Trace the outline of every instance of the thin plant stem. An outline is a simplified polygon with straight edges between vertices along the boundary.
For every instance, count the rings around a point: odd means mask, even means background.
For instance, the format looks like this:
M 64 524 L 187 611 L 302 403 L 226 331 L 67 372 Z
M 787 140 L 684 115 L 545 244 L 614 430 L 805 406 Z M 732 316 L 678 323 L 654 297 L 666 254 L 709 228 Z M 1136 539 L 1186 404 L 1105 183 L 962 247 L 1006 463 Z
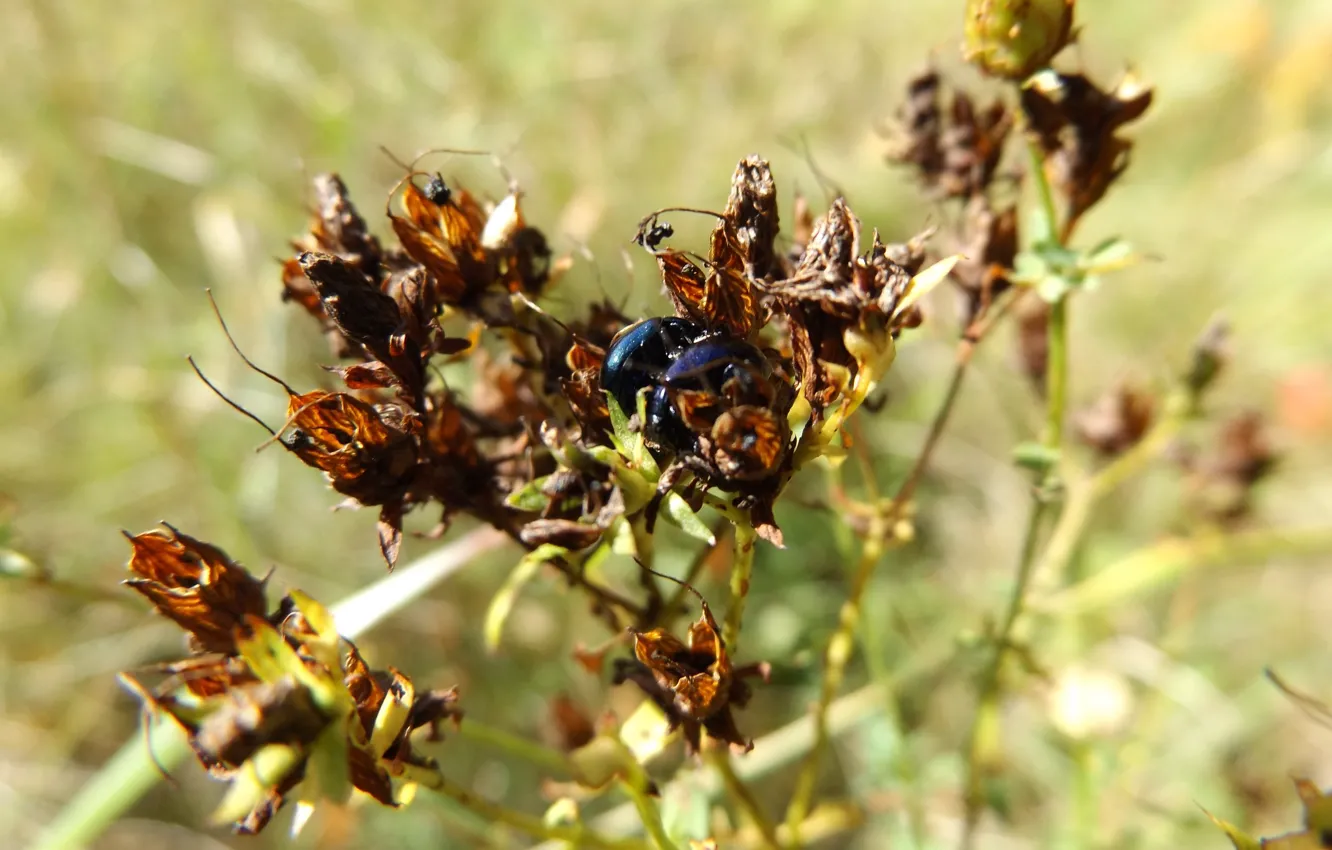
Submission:
M 707 756 L 709 762 L 717 772 L 727 793 L 745 813 L 761 836 L 761 846 L 774 850 L 779 850 L 780 846 L 775 826 L 763 811 L 762 807 L 747 784 L 737 775 L 733 767 L 729 750 L 723 745 L 709 749 Z
M 819 701 L 814 710 L 815 743 L 802 767 L 792 799 L 788 806 L 784 827 L 790 838 L 790 846 L 800 846 L 802 825 L 810 810 L 819 760 L 829 738 L 827 726 L 828 713 L 844 678 L 860 616 L 860 605 L 874 570 L 897 524 L 903 517 L 950 420 L 976 349 L 996 320 L 1006 314 L 1020 295 L 1020 290 L 1013 290 L 1001 301 L 997 301 L 975 318 L 965 330 L 958 346 L 953 371 L 943 399 L 933 418 L 925 440 L 912 466 L 893 499 L 888 512 L 878 512 L 871 518 L 870 529 L 849 596 L 843 606 L 838 629 L 830 640 L 825 652 L 824 674 Z
M 969 732 L 966 756 L 967 769 L 964 790 L 964 825 L 960 846 L 965 850 L 971 849 L 985 799 L 985 772 L 994 760 L 993 753 L 998 744 L 999 705 L 1003 667 L 1007 659 L 1013 632 L 1023 611 L 1047 504 L 1043 501 L 1035 501 L 1030 509 L 1028 523 L 1024 536 L 1015 581 L 1009 597 L 1003 621 L 995 637 L 991 655 L 982 677 L 977 706 Z
M 841 608 L 838 627 L 826 648 L 820 698 L 814 710 L 815 742 L 803 763 L 785 818 L 790 847 L 802 847 L 800 829 L 810 810 L 821 757 L 829 742 L 828 713 L 844 680 L 846 669 L 854 650 L 855 636 L 861 614 L 861 603 L 875 568 L 882 557 L 890 530 L 889 521 L 894 520 L 897 510 L 873 516 L 849 593 Z
M 1170 413 L 1155 425 L 1138 443 L 1084 482 L 1071 488 L 1048 542 L 1042 551 L 1035 568 L 1034 589 L 1042 596 L 1056 591 L 1073 557 L 1099 502 L 1126 481 L 1140 473 L 1164 450 L 1180 431 L 1184 421 L 1183 412 Z
M 621 784 L 629 795 L 643 826 L 656 850 L 679 850 L 666 832 L 659 809 L 649 791 L 650 781 L 644 769 L 632 752 L 624 744 L 619 745 L 624 765 L 624 773 L 621 778 Z
M 971 850 L 984 806 L 986 772 L 995 761 L 1001 733 L 999 729 L 1003 671 L 1014 642 L 1014 633 L 1022 617 L 1031 587 L 1042 529 L 1051 506 L 1050 491 L 1057 482 L 1059 463 L 1051 463 L 1035 484 L 1014 581 L 1001 625 L 994 637 L 991 655 L 982 675 L 977 705 L 968 736 L 964 795 L 964 822 L 960 845 L 963 850 Z M 1048 328 L 1048 351 L 1046 369 L 1046 413 L 1040 444 L 1057 458 L 1063 444 L 1068 378 L 1068 298 L 1060 296 L 1051 306 Z M 1042 152 L 1034 140 L 1029 140 L 1031 171 L 1040 207 L 1035 244 L 1046 244 L 1067 238 L 1072 228 L 1056 229 L 1057 214 L 1052 189 L 1045 174 Z
M 530 740 L 475 720 L 469 715 L 465 715 L 456 730 L 460 737 L 486 745 L 556 774 L 568 775 L 572 772 L 568 759 L 561 753 Z
M 1062 297 L 1050 305 L 1048 333 L 1049 348 L 1047 361 L 1046 380 L 1047 399 L 1045 428 L 1042 443 L 1048 449 L 1057 452 L 1063 443 L 1064 421 L 1066 411 L 1068 376 L 1068 335 L 1067 331 L 1068 313 L 1068 298 Z M 1046 484 L 1053 482 L 1047 478 Z
M 638 838 L 612 838 L 601 835 L 580 824 L 571 826 L 548 824 L 540 817 L 512 810 L 487 800 L 436 772 L 432 772 L 420 778 L 420 785 L 451 799 L 488 821 L 509 826 L 535 838 L 565 842 L 573 846 L 598 850 L 650 850 L 650 846 Z
M 663 612 L 668 615 L 681 608 L 685 597 L 689 592 L 687 585 L 692 585 L 695 581 L 707 562 L 708 558 L 715 549 L 715 544 L 702 546 L 693 559 L 680 584 L 663 606 Z M 725 516 L 717 520 L 710 528 L 718 545 L 731 533 L 732 524 Z
M 723 644 L 733 652 L 738 642 L 752 576 L 757 533 L 747 516 L 735 523 L 734 542 L 734 555 L 730 578 L 730 601 L 723 626 Z

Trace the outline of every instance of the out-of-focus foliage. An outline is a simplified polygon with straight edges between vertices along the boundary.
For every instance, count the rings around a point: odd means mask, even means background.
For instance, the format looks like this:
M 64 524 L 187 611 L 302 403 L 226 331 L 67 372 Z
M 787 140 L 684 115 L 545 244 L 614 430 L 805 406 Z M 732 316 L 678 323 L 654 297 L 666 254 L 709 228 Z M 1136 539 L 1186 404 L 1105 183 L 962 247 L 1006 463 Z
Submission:
M 330 600 L 365 584 L 384 569 L 368 517 L 331 517 L 322 483 L 277 449 L 252 452 L 260 437 L 199 384 L 183 360 L 191 352 L 250 409 L 281 422 L 287 399 L 232 358 L 202 293 L 210 285 L 246 352 L 305 387 L 320 384 L 326 343 L 304 317 L 277 307 L 278 258 L 308 218 L 308 175 L 337 169 L 369 215 L 401 171 L 378 147 L 405 157 L 432 146 L 496 150 L 528 189 L 524 212 L 544 225 L 558 253 L 590 249 L 547 299 L 556 314 L 606 294 L 633 317 L 667 311 L 650 257 L 620 258 L 643 213 L 667 204 L 723 205 L 722 176 L 754 149 L 771 158 L 786 211 L 793 183 L 815 198 L 836 183 L 866 221 L 906 234 L 933 212 L 905 172 L 884 167 L 878 125 L 898 106 L 904 81 L 930 59 L 972 84 L 956 55 L 962 4 L 599 3 L 178 3 L 11 0 L 0 7 L 0 342 L 6 367 L 0 370 L 0 551 L 6 574 L 49 572 L 47 586 L 0 582 L 0 810 L 6 835 L 27 839 L 136 728 L 136 703 L 116 686 L 114 671 L 181 655 L 178 636 L 113 584 L 125 576 L 119 527 L 143 528 L 159 516 L 214 541 L 261 574 L 276 564 L 280 582 Z M 1162 387 L 1214 312 L 1228 314 L 1234 355 L 1208 403 L 1225 419 L 1268 410 L 1283 460 L 1250 507 L 1253 527 L 1325 527 L 1332 503 L 1332 337 L 1325 330 L 1332 259 L 1322 247 L 1331 197 L 1332 17 L 1320 0 L 1183 0 L 1080 4 L 1077 25 L 1096 36 L 1062 58 L 1105 80 L 1130 63 L 1157 91 L 1152 110 L 1134 131 L 1134 166 L 1079 227 L 1082 248 L 1121 233 L 1149 260 L 1078 299 L 1073 316 L 1073 403 L 1085 408 L 1120 381 Z M 1268 663 L 1300 682 L 1325 682 L 1332 580 L 1314 566 L 1240 548 L 1199 562 L 1192 552 L 1144 549 L 1162 529 L 1192 521 L 1186 484 L 1164 467 L 1106 506 L 1081 556 L 1087 572 L 1111 563 L 1169 580 L 1133 585 L 1136 572 L 1043 650 L 1051 700 L 1015 699 L 1004 722 L 1017 741 L 1005 823 L 986 824 L 985 847 L 1088 836 L 1143 847 L 1212 846 L 1221 839 L 1194 802 L 1255 834 L 1275 834 L 1299 819 L 1287 775 L 1331 781 L 1332 733 L 1309 721 L 1259 674 Z M 894 554 L 871 587 L 852 685 L 894 678 L 917 658 L 941 654 L 999 609 L 1011 579 L 1029 480 L 1010 464 L 1009 451 L 1036 428 L 1038 409 L 1003 337 L 986 343 L 920 499 L 918 543 Z M 513 603 L 500 656 L 487 655 L 479 617 L 519 556 L 515 548 L 490 557 L 359 642 L 367 657 L 390 657 L 418 682 L 458 684 L 471 711 L 495 726 L 555 739 L 551 694 L 629 711 L 638 697 L 584 673 L 566 647 L 603 636 L 555 581 L 534 581 Z M 849 786 L 868 807 L 864 847 L 957 829 L 961 737 L 970 719 L 970 690 L 953 677 L 903 682 L 895 710 L 839 738 L 824 780 Z M 788 550 L 760 550 L 749 606 L 746 653 L 785 661 L 767 704 L 746 708 L 745 735 L 760 738 L 815 697 L 818 660 L 855 554 L 820 509 L 778 510 Z M 931 318 L 899 355 L 882 413 L 861 416 L 861 444 L 880 479 L 899 477 L 921 441 L 953 359 L 953 303 L 941 296 L 925 304 Z M 310 846 L 457 845 L 486 827 L 463 812 L 424 798 L 407 811 L 325 810 L 306 832 Z M 106 835 L 102 846 L 170 847 L 236 838 L 197 836 L 218 791 L 184 768 Z M 535 809 L 540 774 L 466 740 L 452 740 L 448 771 L 484 796 Z M 450 160 L 441 168 L 501 197 L 505 182 L 484 161 Z M 776 812 L 790 789 L 780 779 L 755 785 Z M 677 535 L 663 551 L 683 568 L 692 544 Z M 704 568 L 700 588 L 721 588 L 726 574 Z M 246 846 L 285 846 L 277 829 Z M 1218 433 L 1189 435 L 1205 452 Z

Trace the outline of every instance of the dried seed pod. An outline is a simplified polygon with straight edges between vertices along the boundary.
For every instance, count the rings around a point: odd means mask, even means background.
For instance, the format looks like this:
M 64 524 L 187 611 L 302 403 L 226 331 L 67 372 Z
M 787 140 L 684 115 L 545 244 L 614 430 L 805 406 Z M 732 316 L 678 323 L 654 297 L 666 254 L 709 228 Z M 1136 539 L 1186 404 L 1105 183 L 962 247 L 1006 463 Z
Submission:
M 171 536 L 155 531 L 131 539 L 136 567 L 146 582 L 183 584 L 193 574 L 211 592 L 198 594 L 195 608 L 211 612 L 210 617 L 172 617 L 195 638 L 217 630 L 199 631 L 199 620 L 233 623 L 228 641 L 207 641 L 205 654 L 159 668 L 169 679 L 152 688 L 127 673 L 120 678 L 149 708 L 172 718 L 185 732 L 198 760 L 215 777 L 233 783 L 218 815 L 234 821 L 237 833 L 259 833 L 290 798 L 313 800 L 359 789 L 385 805 L 398 806 L 393 783 L 395 776 L 411 781 L 438 774 L 435 762 L 413 751 L 409 734 L 426 726 L 435 738 L 440 720 L 460 717 L 456 689 L 415 692 L 411 680 L 395 670 L 371 671 L 353 644 L 344 655 L 330 614 L 315 601 L 294 591 L 268 620 L 262 616 L 262 585 L 214 547 L 171 530 Z M 311 797 L 301 790 L 310 770 L 318 771 L 318 794 Z M 176 681 L 184 676 L 193 695 L 182 696 Z M 330 759 L 346 760 L 346 773 L 330 768 Z M 239 593 L 221 593 L 223 587 L 247 589 Z

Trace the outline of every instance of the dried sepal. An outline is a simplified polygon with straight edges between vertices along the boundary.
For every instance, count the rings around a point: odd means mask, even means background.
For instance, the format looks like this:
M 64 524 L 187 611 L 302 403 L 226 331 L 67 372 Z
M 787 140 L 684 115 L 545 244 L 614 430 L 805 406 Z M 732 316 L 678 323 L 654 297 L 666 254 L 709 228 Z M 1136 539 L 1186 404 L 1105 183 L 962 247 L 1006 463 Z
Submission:
M 730 194 L 720 222 L 714 230 L 712 262 L 718 263 L 717 246 L 720 239 L 725 249 L 736 254 L 740 261 L 739 270 L 749 278 L 776 278 L 782 276 L 781 263 L 774 244 L 780 229 L 775 184 L 768 162 L 754 154 L 739 162 L 733 176 Z
M 1015 204 L 996 210 L 986 195 L 977 195 L 970 200 L 964 210 L 958 253 L 961 257 L 952 271 L 951 278 L 963 292 L 963 326 L 968 325 L 991 305 L 996 297 L 1011 287 L 1013 270 L 1018 252 L 1018 212 Z
M 370 232 L 366 223 L 350 199 L 346 186 L 337 174 L 325 173 L 314 176 L 313 182 L 316 210 L 308 235 L 291 242 L 297 255 L 314 251 L 336 256 L 350 265 L 371 281 L 378 284 L 385 267 L 384 253 L 377 238 Z M 327 313 L 315 287 L 304 273 L 298 260 L 294 257 L 285 262 L 282 270 L 283 300 L 295 301 L 319 321 L 324 328 L 336 357 L 351 356 L 355 345 L 343 335 Z
M 1187 451 L 1181 459 L 1188 474 L 1191 507 L 1208 521 L 1228 525 L 1242 521 L 1251 512 L 1254 488 L 1274 470 L 1279 457 L 1270 437 L 1265 417 L 1257 411 L 1246 410 L 1232 416 L 1222 423 L 1211 447 L 1202 453 Z
M 267 612 L 263 582 L 256 579 L 219 549 L 182 533 L 168 525 L 163 529 L 127 537 L 134 551 L 127 567 L 137 577 L 125 581 L 127 585 L 148 598 L 161 614 L 170 618 L 190 634 L 192 644 L 198 651 L 230 653 L 235 650 L 234 631 L 249 616 L 265 617 Z
M 875 233 L 867 253 L 860 255 L 860 224 L 844 200 L 839 197 L 815 224 L 809 243 L 790 277 L 764 286 L 777 308 L 788 316 L 796 372 L 804 395 L 818 411 L 846 391 L 859 372 L 876 379 L 891 355 L 891 341 L 901 329 L 919 321 L 909 297 L 914 277 L 924 265 L 924 234 L 904 245 L 887 245 Z

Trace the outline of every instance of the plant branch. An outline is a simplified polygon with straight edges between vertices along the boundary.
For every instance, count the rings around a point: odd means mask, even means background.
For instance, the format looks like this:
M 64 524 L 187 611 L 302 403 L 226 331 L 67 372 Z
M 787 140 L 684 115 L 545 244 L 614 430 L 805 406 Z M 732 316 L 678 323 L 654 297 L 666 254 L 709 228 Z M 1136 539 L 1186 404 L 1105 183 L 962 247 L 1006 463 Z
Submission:
M 530 740 L 475 720 L 469 715 L 464 715 L 457 727 L 459 737 L 474 741 L 489 746 L 549 771 L 557 774 L 568 775 L 572 772 L 568 759 L 561 753 Z
M 655 801 L 649 792 L 651 784 L 646 772 L 633 753 L 626 745 L 618 744 L 624 764 L 625 773 L 621 778 L 621 782 L 631 799 L 645 830 L 652 840 L 652 844 L 659 850 L 677 850 L 676 846 L 667 834 Z
M 542 818 L 506 808 L 485 799 L 436 772 L 431 772 L 420 778 L 420 785 L 451 799 L 490 822 L 504 824 L 535 838 L 565 842 L 578 847 L 593 848 L 597 850 L 649 850 L 649 846 L 639 839 L 631 838 L 609 838 L 588 829 L 582 825 L 567 826 L 547 824 Z
M 844 680 L 846 668 L 854 651 L 855 635 L 861 617 L 861 603 L 874 571 L 883 554 L 886 543 L 898 516 L 897 502 L 889 510 L 871 517 L 869 528 L 850 591 L 841 608 L 838 627 L 825 649 L 824 668 L 820 698 L 814 710 L 815 741 L 801 768 L 793 795 L 787 809 L 785 821 L 791 848 L 801 847 L 800 827 L 809 814 L 821 756 L 829 741 L 828 712 Z
M 997 760 L 1000 743 L 1000 708 L 1004 667 L 1013 644 L 1014 633 L 1022 616 L 1031 587 L 1037 551 L 1046 516 L 1051 506 L 1050 493 L 1058 481 L 1059 462 L 1051 462 L 1035 483 L 1027 525 L 1021 546 L 1016 575 L 999 629 L 994 637 L 991 656 L 982 674 L 977 706 L 968 736 L 964 792 L 964 822 L 960 845 L 963 850 L 971 850 L 985 802 L 985 780 L 987 771 Z M 1063 443 L 1067 398 L 1068 368 L 1068 300 L 1062 294 L 1051 306 L 1048 328 L 1048 351 L 1046 367 L 1046 416 L 1040 442 L 1052 457 L 1058 457 Z M 1071 228 L 1057 229 L 1057 213 L 1052 188 L 1045 173 L 1042 153 L 1035 141 L 1028 139 L 1032 178 L 1036 186 L 1040 212 L 1035 244 L 1063 243 Z

